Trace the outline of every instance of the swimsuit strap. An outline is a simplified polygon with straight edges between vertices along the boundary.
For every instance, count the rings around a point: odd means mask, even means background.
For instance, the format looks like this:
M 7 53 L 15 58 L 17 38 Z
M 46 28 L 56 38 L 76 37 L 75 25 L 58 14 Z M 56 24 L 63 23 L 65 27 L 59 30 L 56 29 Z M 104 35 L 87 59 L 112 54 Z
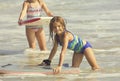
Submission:
M 68 32 L 72 34 L 74 38 L 73 37 L 73 41 L 75 38 L 74 34 L 71 32 L 67 30 L 65 30 L 62 35 L 64 37 L 65 32 Z M 61 43 L 58 35 L 56 33 L 56 39 L 59 44 L 62 45 L 62 43 Z
M 72 34 L 74 38 L 76 36 L 71 32 L 67 30 L 64 30 Z

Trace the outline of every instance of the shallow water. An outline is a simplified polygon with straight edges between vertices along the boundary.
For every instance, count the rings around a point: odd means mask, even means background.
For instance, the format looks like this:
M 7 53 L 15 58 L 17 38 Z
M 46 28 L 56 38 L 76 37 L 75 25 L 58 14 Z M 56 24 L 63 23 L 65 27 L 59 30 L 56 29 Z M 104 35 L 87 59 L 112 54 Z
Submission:
M 6 76 L 2 76 L 1 74 L 0 79 L 1 80 L 6 81 L 10 80 L 8 81 L 34 81 L 32 80 L 37 81 L 41 80 L 46 81 L 67 81 L 65 80 L 76 81 L 80 80 L 83 81 L 101 81 L 101 78 L 104 81 L 108 80 L 111 81 L 115 80 L 119 81 L 120 73 L 120 65 L 118 65 L 120 60 L 119 59 L 119 58 L 114 55 L 111 54 L 106 57 L 112 57 L 112 59 L 106 59 L 105 60 L 106 56 L 107 55 L 103 54 L 100 56 L 101 55 L 96 55 L 98 59 L 98 62 L 101 66 L 102 64 L 102 71 L 91 71 L 89 66 L 86 60 L 85 59 L 81 65 L 80 69 L 80 73 L 78 74 L 67 74 L 51 75 L 40 74 L 38 75 L 35 74 L 31 75 L 30 74 L 24 75 L 17 75 L 11 76 L 13 75 Z M 37 66 L 35 66 L 43 60 L 41 59 L 43 59 L 49 55 L 47 54 L 42 54 L 41 52 L 41 55 L 36 53 L 34 56 L 30 55 L 23 54 L 13 55 L 9 55 L 1 56 L 0 59 L 0 65 L 5 67 L 1 67 L 0 69 L 15 71 L 20 71 L 37 72 L 48 72 L 52 70 L 41 68 L 43 67 Z M 53 61 L 52 65 L 55 64 L 57 64 L 56 59 L 59 57 L 56 57 Z M 67 64 L 68 62 L 70 66 L 71 64 L 72 63 L 68 61 L 71 59 L 66 59 L 65 61 Z M 63 68 L 63 72 L 66 69 L 67 69 L 67 70 L 71 68 L 67 68 Z M 65 55 L 68 56 L 69 56 L 69 54 Z M 115 58 L 117 60 L 115 61 L 114 61 Z M 112 61 L 112 62 L 109 60 L 114 60 Z M 5 60 L 5 61 L 2 60 L 6 59 Z M 102 60 L 103 58 L 104 60 L 104 61 Z M 56 65 L 52 66 L 55 67 L 55 66 Z M 10 58 L 12 59 L 9 59 Z M 116 62 L 117 61 L 119 62 Z
M 84 59 L 80 67 L 81 73 L 77 75 L 61 75 L 51 76 L 27 77 L 8 77 L 10 78 L 0 77 L 0 81 L 9 81 L 37 81 L 41 79 L 41 81 L 69 81 L 79 81 L 77 80 L 86 81 L 111 81 L 116 80 L 114 81 L 119 81 L 120 73 L 120 63 L 119 65 L 120 59 L 120 44 L 119 46 L 120 40 L 120 13 L 120 5 L 119 0 L 79 0 L 81 1 L 76 0 L 72 0 L 68 1 L 69 0 L 63 0 L 61 3 L 61 0 L 56 0 L 52 1 L 48 0 L 45 0 L 47 5 L 50 9 L 55 15 L 59 15 L 65 18 L 67 22 L 67 29 L 78 35 L 82 38 L 90 42 L 93 46 L 95 54 L 97 61 L 102 68 L 103 68 L 103 72 L 92 72 L 89 65 L 86 60 L 87 59 Z M 40 55 L 40 58 L 36 58 L 28 60 L 24 54 L 24 50 L 29 47 L 28 46 L 27 41 L 26 39 L 24 26 L 18 26 L 17 22 L 18 20 L 19 15 L 22 3 L 25 0 L 4 0 L 6 1 L 0 0 L 0 20 L 1 27 L 0 32 L 0 65 L 12 64 L 11 66 L 7 66 L 3 68 L 1 66 L 1 69 L 20 70 L 40 70 L 40 68 L 36 67 L 31 68 L 29 67 L 22 67 L 29 64 L 35 64 L 39 62 L 44 58 L 47 58 L 48 55 Z M 65 62 L 71 64 L 71 51 L 69 54 L 69 51 L 66 55 L 66 59 Z M 48 29 L 46 26 L 45 29 L 46 35 L 47 41 L 49 37 L 49 35 Z M 58 57 L 59 51 L 57 55 L 54 59 L 54 64 L 57 64 L 58 60 L 57 61 Z M 47 43 L 49 51 L 51 48 L 51 41 L 48 45 Z M 37 49 L 38 51 L 38 46 Z

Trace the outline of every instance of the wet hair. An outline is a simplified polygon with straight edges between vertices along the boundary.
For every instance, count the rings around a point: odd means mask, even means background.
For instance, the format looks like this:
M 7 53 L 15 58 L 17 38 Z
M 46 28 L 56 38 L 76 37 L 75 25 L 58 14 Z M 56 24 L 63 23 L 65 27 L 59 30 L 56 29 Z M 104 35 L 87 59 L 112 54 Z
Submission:
M 52 39 L 53 40 L 54 39 L 53 26 L 54 23 L 59 22 L 62 26 L 63 24 L 63 27 L 66 31 L 66 27 L 65 22 L 63 18 L 59 16 L 54 16 L 50 21 L 49 26 L 50 36 Z

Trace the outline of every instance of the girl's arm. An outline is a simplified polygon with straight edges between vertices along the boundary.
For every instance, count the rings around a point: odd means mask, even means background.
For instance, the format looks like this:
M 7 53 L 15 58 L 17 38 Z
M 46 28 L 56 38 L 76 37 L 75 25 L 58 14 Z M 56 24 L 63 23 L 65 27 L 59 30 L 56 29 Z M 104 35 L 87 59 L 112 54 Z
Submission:
M 54 44 L 54 45 L 51 51 L 48 59 L 42 60 L 44 61 L 40 64 L 38 64 L 43 66 L 44 65 L 50 65 L 51 63 L 51 61 L 55 55 L 57 50 L 58 44 L 56 40 Z
M 62 67 L 62 66 L 66 52 L 69 40 L 69 39 L 66 34 L 63 40 L 63 43 L 60 55 L 59 62 L 58 66 Z
M 47 15 L 49 16 L 53 16 L 52 12 L 49 10 L 46 4 L 43 0 L 40 0 L 42 4 L 42 7 Z
M 63 64 L 64 58 L 67 48 L 69 40 L 69 37 L 66 35 L 65 34 L 63 41 L 63 43 L 60 55 L 59 62 L 59 63 L 57 67 L 53 69 L 54 74 L 57 74 L 61 72 L 61 69 Z
M 23 19 L 26 14 L 28 5 L 29 4 L 25 1 L 23 4 L 22 10 L 19 17 L 19 21 Z
M 51 61 L 55 55 L 57 50 L 58 44 L 56 40 L 52 49 L 48 59 Z

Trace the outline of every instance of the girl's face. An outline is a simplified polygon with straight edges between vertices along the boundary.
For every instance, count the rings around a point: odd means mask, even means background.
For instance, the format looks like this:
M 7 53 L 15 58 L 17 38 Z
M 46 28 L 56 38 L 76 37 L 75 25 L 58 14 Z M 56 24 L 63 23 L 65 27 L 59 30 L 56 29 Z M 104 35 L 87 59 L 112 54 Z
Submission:
M 57 22 L 53 23 L 53 32 L 59 35 L 63 33 L 64 31 L 64 27 L 60 22 Z

